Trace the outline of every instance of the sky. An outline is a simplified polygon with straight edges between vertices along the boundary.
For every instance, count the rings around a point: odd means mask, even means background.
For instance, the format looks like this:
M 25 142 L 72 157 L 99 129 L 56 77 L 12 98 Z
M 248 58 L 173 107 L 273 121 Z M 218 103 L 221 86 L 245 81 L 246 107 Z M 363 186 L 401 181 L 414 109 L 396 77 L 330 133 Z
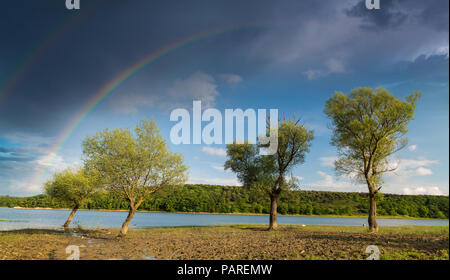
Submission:
M 337 91 L 347 93 L 358 87 L 383 87 L 401 99 L 415 91 L 422 92 L 415 115 L 409 126 L 407 147 L 392 158 L 399 166 L 395 172 L 385 176 L 382 191 L 386 193 L 449 195 L 449 0 L 380 0 L 380 10 L 368 10 L 362 0 L 243 1 L 227 0 L 156 1 L 142 0 L 81 0 L 80 10 L 66 10 L 65 0 L 14 0 L 3 3 L 0 12 L 0 195 L 27 196 L 42 193 L 42 185 L 55 172 L 81 164 L 83 138 L 106 128 L 133 127 L 143 118 L 154 119 L 172 150 L 184 154 L 185 163 L 189 168 L 189 183 L 239 185 L 235 175 L 222 169 L 226 158 L 225 145 L 174 145 L 170 140 L 170 130 L 176 124 L 168 118 L 175 107 L 192 111 L 192 100 L 201 100 L 204 107 L 214 107 L 222 112 L 226 109 L 278 109 L 280 114 L 299 116 L 303 123 L 314 130 L 315 138 L 304 163 L 295 167 L 291 173 L 298 178 L 300 189 L 321 191 L 366 192 L 368 187 L 335 175 L 333 164 L 337 151 L 330 143 L 330 122 L 323 113 L 325 101 Z

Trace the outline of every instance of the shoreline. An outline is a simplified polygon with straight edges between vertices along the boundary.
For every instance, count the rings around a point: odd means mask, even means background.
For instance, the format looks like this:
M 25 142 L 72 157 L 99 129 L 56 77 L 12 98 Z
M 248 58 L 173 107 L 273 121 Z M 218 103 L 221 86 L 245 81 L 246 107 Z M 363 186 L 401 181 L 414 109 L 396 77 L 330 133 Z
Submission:
M 187 214 L 198 214 L 207 215 L 205 214 L 214 215 L 238 215 L 261 216 L 267 216 L 270 214 L 256 213 L 241 213 L 237 212 L 231 213 L 202 212 L 178 212 L 180 211 L 173 212 L 157 211 L 143 210 L 139 210 L 136 212 L 149 213 L 156 213 Z M 289 214 L 279 214 L 276 216 L 297 217 L 313 217 L 336 218 L 367 218 L 367 215 L 355 215 L 351 216 L 345 215 L 311 215 Z M 398 219 L 421 220 L 448 220 L 450 219 L 427 218 L 418 217 L 399 216 L 377 216 L 378 219 Z M 0 208 L 4 208 L 20 210 L 22 209 L 27 210 L 58 210 L 69 211 L 73 209 L 67 208 L 59 208 L 37 207 L 32 208 L 22 207 L 17 208 L 13 207 L 0 207 Z M 78 209 L 78 211 L 92 211 L 115 212 L 128 212 L 128 210 L 122 209 Z

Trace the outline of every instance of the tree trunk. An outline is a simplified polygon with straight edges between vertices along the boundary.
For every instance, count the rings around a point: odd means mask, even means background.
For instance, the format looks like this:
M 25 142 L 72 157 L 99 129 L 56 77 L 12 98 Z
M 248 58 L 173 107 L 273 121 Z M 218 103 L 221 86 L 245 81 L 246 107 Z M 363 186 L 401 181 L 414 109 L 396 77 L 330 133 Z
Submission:
M 377 198 L 375 194 L 373 193 L 371 193 L 369 194 L 370 200 L 369 216 L 368 218 L 369 230 L 374 233 L 378 232 L 378 225 L 376 219 L 376 202 Z
M 123 237 L 127 234 L 129 226 L 130 223 L 136 212 L 136 207 L 132 206 L 129 211 L 128 215 L 125 221 L 122 226 L 121 230 L 119 234 L 119 237 Z
M 69 225 L 73 219 L 75 214 L 77 211 L 79 207 L 80 206 L 75 206 L 72 210 L 68 218 L 64 224 L 63 227 L 67 229 L 69 226 Z
M 269 226 L 268 230 L 276 230 L 277 226 L 277 209 L 278 195 L 270 195 L 271 201 L 270 219 Z

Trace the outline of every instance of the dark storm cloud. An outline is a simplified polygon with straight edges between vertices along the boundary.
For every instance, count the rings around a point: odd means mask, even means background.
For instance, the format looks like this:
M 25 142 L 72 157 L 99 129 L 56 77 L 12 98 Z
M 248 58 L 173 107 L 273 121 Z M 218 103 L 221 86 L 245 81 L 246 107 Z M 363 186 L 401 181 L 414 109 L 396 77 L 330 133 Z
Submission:
M 248 31 L 234 32 L 204 40 L 204 46 L 186 47 L 186 53 L 181 56 L 175 54 L 158 63 L 158 72 L 148 68 L 150 78 L 145 83 L 168 83 L 176 77 L 178 71 L 197 71 L 204 68 L 217 68 L 217 64 L 225 66 L 237 56 L 247 56 L 247 51 L 243 47 L 256 37 L 265 27 L 294 18 L 304 20 L 318 16 L 329 8 L 316 1 L 287 1 L 280 3 L 272 1 L 154 1 L 135 0 L 131 1 L 91 1 L 78 11 L 66 11 L 60 0 L 44 1 L 19 1 L 8 1 L 0 16 L 0 37 L 7 39 L 0 47 L 0 57 L 6 68 L 0 69 L 0 83 L 7 83 L 18 72 L 17 82 L 11 89 L 6 100 L 7 104 L 0 104 L 0 128 L 2 132 L 25 130 L 32 133 L 53 134 L 69 121 L 103 86 L 129 67 L 139 61 L 145 56 L 166 46 L 202 32 L 233 26 L 257 26 Z M 132 78 L 126 85 L 143 84 Z M 27 62 L 31 56 L 32 62 L 23 67 L 23 61 Z M 230 65 L 231 69 L 239 65 Z
M 423 23 L 431 26 L 439 31 L 444 31 L 449 32 L 449 1 L 445 0 L 432 0 L 426 2 L 427 6 L 422 10 L 420 17 Z
M 403 23 L 408 17 L 408 14 L 402 11 L 400 5 L 399 5 L 401 1 L 397 0 L 387 0 L 381 1 L 379 10 L 368 10 L 365 4 L 366 0 L 362 0 L 354 6 L 346 11 L 346 14 L 351 17 L 361 18 L 363 21 L 361 25 L 362 28 L 370 30 L 386 29 L 387 28 L 397 27 Z
M 239 72 L 253 74 L 276 67 L 298 73 L 310 70 L 314 73 L 341 73 L 347 71 L 355 64 L 374 63 L 395 57 L 414 56 L 418 48 L 433 49 L 435 44 L 448 45 L 448 39 L 444 42 L 428 29 L 411 26 L 411 30 L 394 34 L 384 33 L 378 37 L 371 37 L 370 32 L 356 30 L 349 19 L 360 18 L 362 24 L 368 28 L 387 31 L 414 21 L 435 30 L 449 29 L 443 23 L 448 22 L 448 14 L 441 6 L 448 6 L 448 1 L 382 1 L 382 10 L 375 12 L 366 11 L 361 0 L 351 8 L 345 8 L 344 1 L 205 1 L 150 1 L 144 0 L 122 1 L 91 0 L 78 11 L 66 11 L 61 0 L 37 1 L 16 0 L 6 2 L 0 12 L 0 61 L 0 84 L 7 82 L 18 70 L 24 70 L 11 90 L 5 104 L 0 104 L 0 132 L 5 133 L 19 131 L 44 135 L 54 135 L 70 121 L 105 84 L 150 53 L 173 43 L 205 31 L 223 28 L 227 26 L 251 26 L 249 28 L 210 37 L 168 55 L 151 67 L 147 67 L 115 91 L 115 95 L 132 90 L 138 91 L 144 89 L 146 94 L 162 94 L 160 88 L 168 87 L 180 76 L 185 77 L 198 71 L 214 74 Z M 35 59 L 24 69 L 20 68 L 21 63 L 31 56 Z M 423 37 L 423 41 L 416 42 L 417 37 Z M 36 50 L 40 50 L 38 56 L 34 57 Z M 375 55 L 367 59 L 367 53 Z
M 362 19 L 361 27 L 368 30 L 385 30 L 388 28 L 395 28 L 407 22 L 416 22 L 423 25 L 427 25 L 438 31 L 448 31 L 449 21 L 449 15 L 448 11 L 449 7 L 449 1 L 445 0 L 431 0 L 427 1 L 415 0 L 380 0 L 380 10 L 368 10 L 365 6 L 365 0 L 361 0 L 354 6 L 345 11 L 348 16 Z

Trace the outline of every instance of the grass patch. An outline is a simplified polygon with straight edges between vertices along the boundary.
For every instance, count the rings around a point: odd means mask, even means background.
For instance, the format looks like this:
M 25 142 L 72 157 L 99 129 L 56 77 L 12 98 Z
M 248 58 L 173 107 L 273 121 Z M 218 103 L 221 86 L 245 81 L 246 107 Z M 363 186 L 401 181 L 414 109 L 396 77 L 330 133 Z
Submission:
M 391 254 L 386 254 L 381 256 L 380 259 L 383 260 L 420 260 L 425 259 L 424 256 L 424 254 L 415 252 L 411 252 L 405 251 L 407 252 L 398 252 Z
M 19 234 L 4 233 L 0 233 L 0 243 L 4 242 L 8 242 L 21 239 L 23 236 Z
M 449 234 L 449 226 L 386 226 L 381 228 L 380 226 L 378 234 Z M 308 225 L 303 226 L 301 225 L 278 225 L 278 231 L 291 230 L 313 231 L 328 232 L 335 232 L 358 233 L 369 233 L 368 227 L 354 226 L 342 226 Z M 268 225 L 259 225 L 241 224 L 236 225 L 231 225 L 228 227 L 234 228 L 247 229 L 254 228 L 262 230 L 266 229 Z

